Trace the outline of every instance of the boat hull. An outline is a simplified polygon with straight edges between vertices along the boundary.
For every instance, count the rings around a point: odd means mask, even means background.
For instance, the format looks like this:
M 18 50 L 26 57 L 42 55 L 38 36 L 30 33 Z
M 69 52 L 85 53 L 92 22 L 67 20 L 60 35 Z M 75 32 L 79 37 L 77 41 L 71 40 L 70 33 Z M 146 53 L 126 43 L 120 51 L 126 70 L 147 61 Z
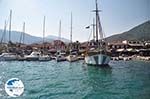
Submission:
M 10 53 L 2 53 L 0 56 L 0 61 L 13 61 L 17 60 L 18 56 L 16 54 Z
M 109 65 L 109 61 L 112 59 L 108 56 L 103 54 L 96 54 L 98 55 L 85 56 L 85 63 L 89 65 L 102 66 L 108 66 Z
M 0 61 L 13 61 L 17 60 L 17 57 L 0 57 Z
M 78 61 L 78 57 L 74 55 L 70 55 L 67 57 L 67 61 L 72 62 Z
M 39 61 L 39 57 L 26 57 L 26 59 L 25 57 L 26 61 Z
M 66 61 L 66 58 L 64 57 L 57 57 L 54 59 L 58 62 Z
M 50 61 L 52 59 L 48 56 L 40 56 L 39 59 L 39 61 Z

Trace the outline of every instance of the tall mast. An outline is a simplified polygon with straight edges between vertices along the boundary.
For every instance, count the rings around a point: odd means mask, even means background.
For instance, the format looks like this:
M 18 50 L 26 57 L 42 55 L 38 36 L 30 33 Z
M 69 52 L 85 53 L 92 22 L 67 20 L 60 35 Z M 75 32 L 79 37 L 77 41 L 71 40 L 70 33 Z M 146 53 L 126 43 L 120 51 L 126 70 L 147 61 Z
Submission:
M 46 19 L 44 15 L 43 26 L 43 43 L 44 45 L 45 37 L 45 19 Z
M 71 25 L 70 36 L 70 40 L 72 44 L 72 22 L 73 24 L 72 19 L 72 11 L 71 13 Z
M 92 23 L 93 29 L 93 39 L 95 42 L 95 19 L 93 17 L 93 25 Z
M 59 40 L 61 40 L 61 19 L 59 22 Z
M 96 42 L 98 42 L 98 11 L 99 13 L 98 7 L 97 0 L 96 1 L 96 11 L 95 9 L 96 15 Z
M 23 26 L 20 38 L 20 42 L 18 43 L 23 43 L 24 45 L 24 41 L 25 31 L 25 22 L 23 22 Z
M 6 30 L 7 24 L 5 19 L 4 27 L 4 31 L 1 39 L 1 44 L 4 40 L 5 43 L 5 41 Z
M 25 44 L 25 22 L 23 22 L 23 44 Z
M 12 14 L 12 10 L 10 10 L 10 16 L 9 29 L 9 42 L 11 42 L 11 26 Z

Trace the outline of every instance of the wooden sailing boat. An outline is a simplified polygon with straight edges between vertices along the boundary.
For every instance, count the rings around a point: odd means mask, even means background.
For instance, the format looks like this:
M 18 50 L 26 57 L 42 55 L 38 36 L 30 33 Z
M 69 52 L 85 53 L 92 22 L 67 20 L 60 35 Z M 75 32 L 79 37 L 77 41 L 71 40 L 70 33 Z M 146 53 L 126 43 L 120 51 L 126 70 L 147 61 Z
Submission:
M 70 38 L 70 54 L 66 57 L 67 59 L 68 60 L 66 61 L 73 62 L 78 60 L 77 53 L 77 52 L 72 49 L 72 12 L 71 14 L 71 25 Z
M 106 49 L 106 44 L 103 36 L 105 35 L 103 34 L 101 25 L 100 21 L 99 12 L 97 0 L 96 1 L 96 10 L 93 11 L 96 13 L 96 39 L 95 44 L 96 42 L 96 46 L 93 50 L 93 48 L 88 50 L 85 56 L 85 63 L 89 65 L 103 66 L 108 65 L 110 60 L 110 56 L 108 56 Z M 100 39 L 98 38 L 99 36 L 100 34 Z

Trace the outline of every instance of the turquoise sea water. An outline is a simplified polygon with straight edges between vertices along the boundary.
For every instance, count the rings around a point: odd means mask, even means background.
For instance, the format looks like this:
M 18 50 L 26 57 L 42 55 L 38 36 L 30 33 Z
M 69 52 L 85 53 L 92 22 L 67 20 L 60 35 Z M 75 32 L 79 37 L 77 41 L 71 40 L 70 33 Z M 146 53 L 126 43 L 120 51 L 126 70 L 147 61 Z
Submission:
M 104 68 L 103 68 L 88 66 L 81 61 L 72 63 L 66 62 L 62 62 L 58 63 L 54 61 L 44 62 L 20 62 L 14 61 L 16 62 L 0 62 L 0 99 L 12 99 L 6 93 L 4 89 L 4 85 L 7 80 L 11 78 L 17 78 L 21 79 L 24 84 L 25 88 L 25 90 L 22 96 L 21 96 L 16 99 L 150 99 L 150 62 L 134 61 L 127 61 L 129 62 L 121 61 L 111 61 L 110 63 L 110 67 Z

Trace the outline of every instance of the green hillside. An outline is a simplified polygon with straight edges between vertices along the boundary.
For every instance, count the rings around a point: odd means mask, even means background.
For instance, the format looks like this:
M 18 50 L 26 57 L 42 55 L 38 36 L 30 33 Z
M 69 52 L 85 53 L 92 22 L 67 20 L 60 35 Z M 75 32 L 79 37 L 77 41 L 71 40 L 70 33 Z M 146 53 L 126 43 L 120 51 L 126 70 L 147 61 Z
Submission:
M 123 33 L 111 36 L 105 39 L 109 42 L 113 42 L 127 40 L 141 40 L 139 41 L 144 40 L 150 40 L 150 21 L 148 21 L 144 23 L 140 25 L 139 25 L 128 31 Z

